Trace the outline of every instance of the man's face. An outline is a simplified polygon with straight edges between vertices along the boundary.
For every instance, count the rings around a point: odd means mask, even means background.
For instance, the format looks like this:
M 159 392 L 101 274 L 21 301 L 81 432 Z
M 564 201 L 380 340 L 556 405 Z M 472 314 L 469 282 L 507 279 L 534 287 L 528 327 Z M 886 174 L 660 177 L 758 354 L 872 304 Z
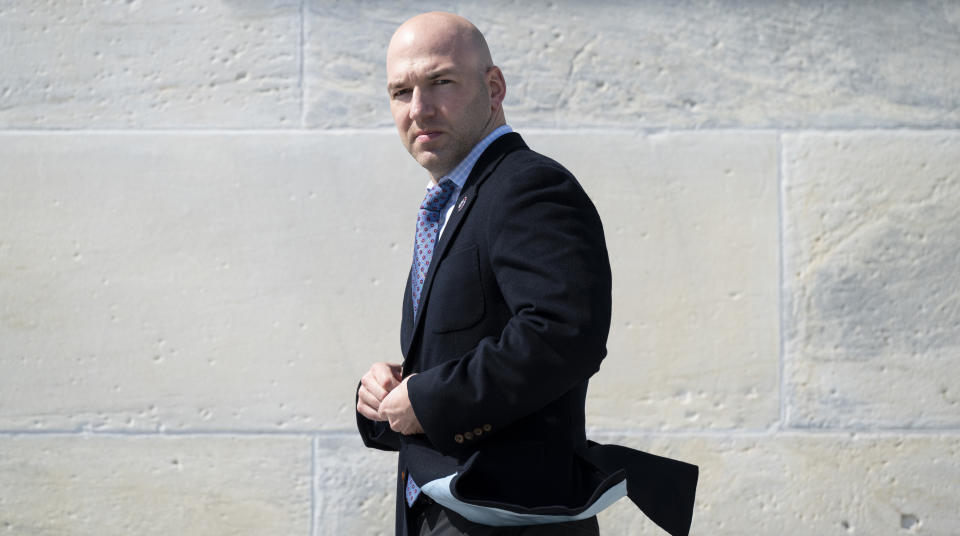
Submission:
M 403 144 L 418 163 L 430 172 L 432 179 L 437 180 L 453 169 L 486 134 L 493 117 L 490 97 L 482 68 L 468 47 L 454 39 L 419 34 L 415 35 L 400 35 L 391 45 L 387 59 L 388 90 L 392 114 Z

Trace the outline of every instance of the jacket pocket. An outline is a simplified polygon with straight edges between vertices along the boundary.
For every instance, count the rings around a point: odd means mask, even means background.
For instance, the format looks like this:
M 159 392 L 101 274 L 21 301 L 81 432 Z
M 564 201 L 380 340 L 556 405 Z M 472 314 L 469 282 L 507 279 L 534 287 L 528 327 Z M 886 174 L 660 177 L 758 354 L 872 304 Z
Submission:
M 478 249 L 476 245 L 452 252 L 443 259 L 434 276 L 427 309 L 426 326 L 437 334 L 469 328 L 476 324 L 482 319 L 485 310 L 483 290 L 481 282 Z

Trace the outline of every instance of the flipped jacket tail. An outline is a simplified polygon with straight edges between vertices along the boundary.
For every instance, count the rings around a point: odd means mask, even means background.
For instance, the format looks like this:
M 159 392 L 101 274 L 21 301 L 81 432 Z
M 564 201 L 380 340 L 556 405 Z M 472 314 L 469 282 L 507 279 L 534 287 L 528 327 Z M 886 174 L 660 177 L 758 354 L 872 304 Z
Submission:
M 698 474 L 697 466 L 617 445 L 602 445 L 588 440 L 588 447 L 581 455 L 602 470 L 612 472 L 619 470 L 626 470 L 628 496 L 650 519 L 673 536 L 687 536 L 691 525 Z

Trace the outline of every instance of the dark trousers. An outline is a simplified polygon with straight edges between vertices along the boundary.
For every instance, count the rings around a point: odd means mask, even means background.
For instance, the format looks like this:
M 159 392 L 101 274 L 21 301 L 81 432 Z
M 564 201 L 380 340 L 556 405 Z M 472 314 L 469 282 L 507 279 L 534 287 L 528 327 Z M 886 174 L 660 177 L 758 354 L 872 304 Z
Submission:
M 584 520 L 554 524 L 521 526 L 495 527 L 473 523 L 453 512 L 447 510 L 432 502 L 425 505 L 415 505 L 414 511 L 409 512 L 413 518 L 413 529 L 411 533 L 418 536 L 599 536 L 599 529 L 596 517 L 592 517 Z

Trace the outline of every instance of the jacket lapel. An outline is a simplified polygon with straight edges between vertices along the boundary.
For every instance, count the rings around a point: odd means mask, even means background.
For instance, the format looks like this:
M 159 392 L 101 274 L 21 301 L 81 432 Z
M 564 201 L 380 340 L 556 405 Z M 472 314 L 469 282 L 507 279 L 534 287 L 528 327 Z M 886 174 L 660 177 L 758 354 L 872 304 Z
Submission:
M 491 175 L 504 156 L 515 150 L 527 147 L 518 133 L 508 133 L 495 140 L 483 153 L 475 164 L 456 201 L 450 218 L 443 229 L 442 234 L 435 247 L 432 259 L 422 288 L 417 315 L 413 319 L 413 314 L 409 280 L 405 292 L 402 329 L 407 329 L 408 318 L 413 321 L 407 333 L 401 333 L 402 351 L 405 358 L 409 355 L 409 351 L 420 329 L 421 318 L 428 302 L 434 275 L 445 256 L 449 247 L 467 216 L 476 199 L 480 186 L 485 179 Z M 406 362 L 404 368 L 408 371 Z
M 412 267 L 408 272 L 402 305 L 401 336 L 401 343 L 402 355 L 406 358 L 413 336 L 413 313 L 411 285 Z

